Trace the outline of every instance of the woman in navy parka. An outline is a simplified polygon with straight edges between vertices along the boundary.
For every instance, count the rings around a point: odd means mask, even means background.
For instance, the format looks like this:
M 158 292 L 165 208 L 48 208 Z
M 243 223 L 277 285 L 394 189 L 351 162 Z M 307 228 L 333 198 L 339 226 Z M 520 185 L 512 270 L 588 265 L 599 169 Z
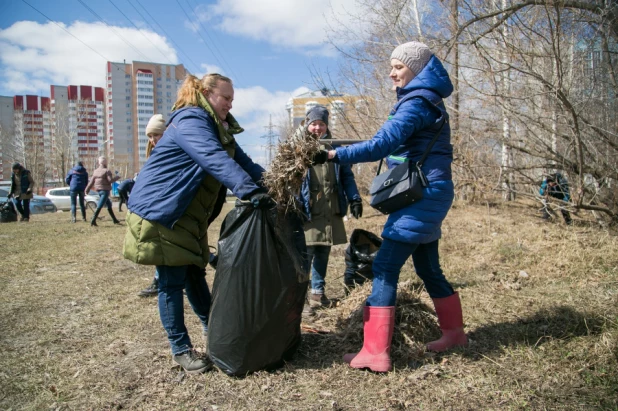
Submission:
M 465 345 L 468 341 L 464 332 L 460 299 L 444 276 L 439 264 L 438 243 L 441 236 L 441 224 L 450 209 L 454 196 L 454 189 L 451 175 L 452 147 L 450 143 L 450 128 L 447 121 L 422 168 L 429 183 L 423 193 L 423 199 L 389 215 L 382 234 L 384 241 L 373 264 L 373 288 L 364 308 L 364 346 L 358 354 L 347 354 L 343 359 L 355 368 L 368 368 L 377 372 L 391 371 L 390 347 L 394 326 L 394 316 L 397 284 L 401 268 L 407 259 L 412 256 L 416 272 L 423 281 L 428 292 L 434 303 L 443 335 L 440 339 L 427 344 L 428 350 L 440 352 L 452 347 Z M 331 161 L 347 164 L 376 161 L 388 156 L 387 163 L 390 169 L 403 161 L 418 161 L 442 123 L 448 117 L 443 100 L 452 93 L 453 87 L 448 75 L 438 58 L 434 56 L 426 45 L 418 42 L 410 42 L 398 46 L 391 55 L 391 77 L 398 100 L 390 114 L 388 120 L 370 141 L 329 151 L 328 157 Z

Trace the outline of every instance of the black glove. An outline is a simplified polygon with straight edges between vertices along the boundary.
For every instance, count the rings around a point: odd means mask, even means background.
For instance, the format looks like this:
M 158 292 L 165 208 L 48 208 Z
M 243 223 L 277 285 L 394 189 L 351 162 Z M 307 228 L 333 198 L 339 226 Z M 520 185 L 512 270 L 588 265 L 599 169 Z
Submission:
M 12 197 L 12 193 L 10 193 L 7 195 L 7 199 L 10 199 Z
M 324 150 L 320 150 L 313 156 L 312 160 L 311 165 L 317 165 L 326 163 L 328 159 L 328 151 Z
M 358 219 L 362 216 L 363 208 L 362 204 L 362 200 L 354 200 L 350 205 L 351 212 L 354 218 Z
M 266 193 L 261 192 L 251 196 L 250 201 L 254 208 L 273 208 L 276 204 L 272 197 Z

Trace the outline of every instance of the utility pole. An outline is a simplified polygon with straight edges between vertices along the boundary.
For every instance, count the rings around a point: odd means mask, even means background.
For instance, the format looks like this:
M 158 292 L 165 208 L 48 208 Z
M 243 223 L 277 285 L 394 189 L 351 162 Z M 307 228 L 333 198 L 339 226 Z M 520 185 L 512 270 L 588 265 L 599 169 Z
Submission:
M 272 162 L 274 156 L 275 140 L 276 135 L 274 131 L 275 127 L 272 122 L 272 115 L 270 115 L 269 121 L 269 125 L 264 127 L 264 128 L 268 130 L 267 134 L 261 137 L 267 140 L 266 148 L 266 154 L 267 166 Z

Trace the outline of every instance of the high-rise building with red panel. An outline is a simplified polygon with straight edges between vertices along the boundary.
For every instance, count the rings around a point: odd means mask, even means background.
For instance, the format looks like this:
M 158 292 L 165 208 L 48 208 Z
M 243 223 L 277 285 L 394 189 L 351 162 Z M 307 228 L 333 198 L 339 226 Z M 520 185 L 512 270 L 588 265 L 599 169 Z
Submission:
M 53 163 L 51 129 L 50 98 L 33 95 L 17 95 L 13 97 L 14 121 L 13 138 L 4 149 L 13 160 L 21 163 L 31 171 L 37 187 L 43 187 L 53 179 Z
M 107 155 L 105 120 L 105 95 L 104 88 L 87 85 L 75 85 L 63 86 L 53 85 L 50 87 L 51 103 L 53 152 L 56 166 L 57 178 L 63 178 L 67 171 L 78 161 L 82 161 L 89 170 L 97 168 L 97 157 Z

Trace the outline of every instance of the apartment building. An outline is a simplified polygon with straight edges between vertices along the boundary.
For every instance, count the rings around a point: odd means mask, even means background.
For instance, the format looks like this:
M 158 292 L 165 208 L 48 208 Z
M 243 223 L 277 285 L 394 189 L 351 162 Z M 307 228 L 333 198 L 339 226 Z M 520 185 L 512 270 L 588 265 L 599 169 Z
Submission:
M 321 90 L 312 91 L 299 95 L 288 100 L 286 107 L 288 113 L 291 129 L 295 130 L 304 119 L 308 110 L 317 105 L 322 105 L 328 108 L 330 114 L 329 119 L 329 128 L 336 138 L 343 139 L 348 139 L 369 138 L 361 133 L 367 127 L 363 127 L 364 117 L 376 110 L 372 103 L 374 101 L 363 96 L 336 93 L 326 89 Z
M 11 172 L 12 159 L 10 155 L 11 136 L 13 132 L 14 124 L 14 102 L 12 96 L 0 96 L 0 180 L 9 180 Z
M 78 161 L 82 161 L 88 169 L 96 168 L 97 158 L 101 155 L 106 155 L 105 110 L 105 90 L 101 87 L 97 87 L 86 85 L 72 85 L 66 86 L 52 85 L 50 89 L 51 103 L 52 143 L 53 156 L 55 161 L 54 175 L 56 179 L 64 178 L 64 174 Z
M 175 101 L 178 89 L 184 80 L 187 72 L 182 64 L 174 65 L 134 61 L 129 64 L 125 63 L 107 62 L 106 101 L 107 151 L 115 166 L 124 175 L 131 175 L 140 170 L 146 160 L 147 138 L 145 132 L 146 126 L 152 114 L 162 114 L 167 121 Z
M 53 160 L 52 151 L 50 98 L 33 95 L 15 95 L 13 99 L 13 137 L 3 149 L 11 160 L 23 163 L 32 173 L 38 187 L 42 187 L 53 178 Z

